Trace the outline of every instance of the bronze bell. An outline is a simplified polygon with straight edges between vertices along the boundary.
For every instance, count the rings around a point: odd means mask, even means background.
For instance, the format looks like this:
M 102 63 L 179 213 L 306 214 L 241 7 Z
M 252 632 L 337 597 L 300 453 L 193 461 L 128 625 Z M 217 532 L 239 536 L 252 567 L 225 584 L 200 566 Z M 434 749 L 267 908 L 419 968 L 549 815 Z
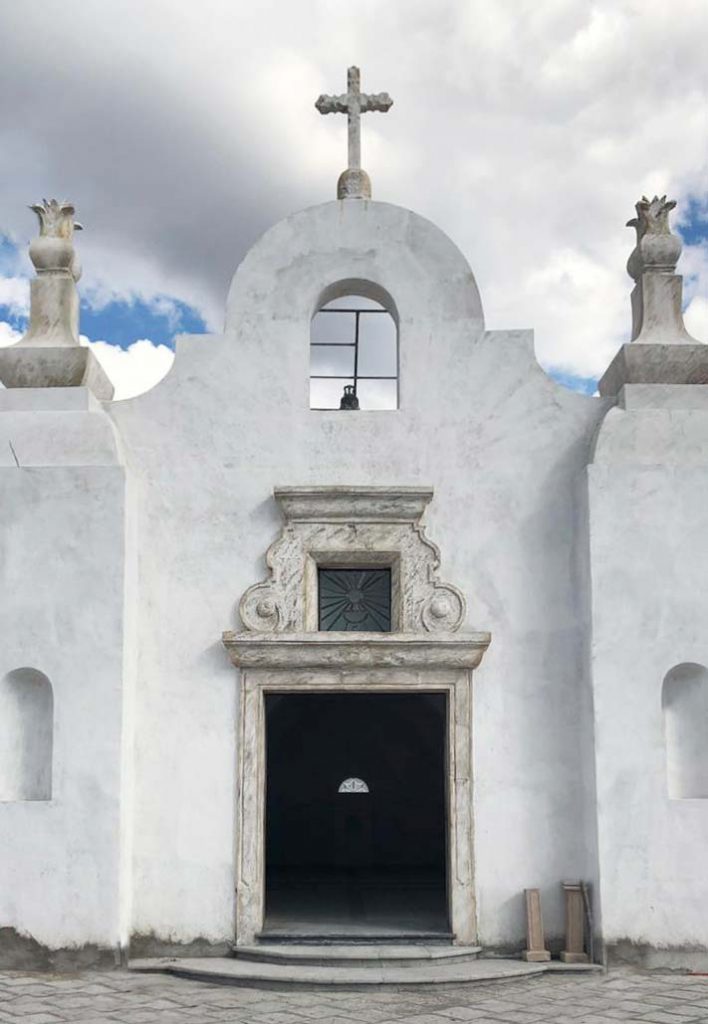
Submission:
M 346 385 L 342 396 L 340 400 L 340 410 L 360 410 L 359 401 L 355 390 L 355 386 L 351 385 Z

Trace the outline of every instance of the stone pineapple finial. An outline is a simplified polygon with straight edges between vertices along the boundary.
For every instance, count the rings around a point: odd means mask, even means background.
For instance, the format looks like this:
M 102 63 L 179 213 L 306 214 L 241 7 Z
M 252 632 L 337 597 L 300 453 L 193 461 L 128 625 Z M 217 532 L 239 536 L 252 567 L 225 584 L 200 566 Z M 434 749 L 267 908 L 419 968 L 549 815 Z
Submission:
M 41 234 L 32 240 L 29 249 L 30 257 L 38 276 L 30 284 L 30 317 L 29 328 L 19 344 L 30 346 L 70 347 L 79 345 L 78 320 L 79 305 L 76 283 L 81 275 L 81 267 L 74 246 L 74 232 L 83 228 L 75 219 L 75 208 L 69 201 L 45 200 L 29 207 L 37 214 Z
M 650 201 L 645 195 L 635 206 L 637 216 L 627 222 L 627 226 L 635 227 L 637 235 L 636 245 L 628 260 L 627 271 L 636 282 L 644 271 L 673 274 L 682 250 L 681 238 L 671 232 L 669 221 L 669 212 L 676 207 L 676 200 L 667 200 L 665 195 L 660 198 L 656 196 Z
M 674 273 L 682 248 L 681 239 L 670 230 L 669 213 L 677 204 L 665 196 L 649 199 L 645 195 L 635 204 L 636 216 L 626 223 L 636 229 L 636 244 L 627 262 L 627 271 L 636 283 L 632 293 L 632 342 L 664 345 L 691 344 L 696 342 L 685 329 L 682 313 L 682 277 Z
M 82 227 L 75 221 L 75 208 L 69 201 L 45 200 L 29 207 L 38 216 L 40 232 L 30 243 L 29 254 L 37 273 L 30 283 L 30 313 L 28 329 L 22 338 L 13 345 L 0 349 L 0 380 L 5 388 L 53 388 L 86 387 L 99 399 L 110 400 L 113 394 L 113 386 L 90 348 L 81 346 L 79 336 L 79 299 L 76 284 L 82 273 L 73 242 L 74 232 Z
M 68 271 L 76 282 L 80 279 L 81 269 L 73 245 L 74 230 L 82 230 L 82 225 L 74 220 L 75 208 L 70 202 L 44 199 L 41 204 L 32 204 L 29 208 L 37 214 L 40 227 L 40 235 L 31 242 L 29 250 L 30 257 L 38 274 L 56 274 L 65 275 Z

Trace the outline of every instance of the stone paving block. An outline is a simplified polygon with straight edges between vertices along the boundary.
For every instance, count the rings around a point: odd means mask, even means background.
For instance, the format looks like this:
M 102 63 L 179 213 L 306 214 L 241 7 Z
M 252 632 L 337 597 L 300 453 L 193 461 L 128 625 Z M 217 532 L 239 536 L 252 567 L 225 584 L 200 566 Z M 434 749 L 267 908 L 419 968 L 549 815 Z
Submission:
M 61 1018 L 52 1013 L 39 1012 L 24 1014 L 23 1020 L 27 1022 L 27 1024 L 56 1024 Z
M 688 1015 L 680 1013 L 674 1014 L 669 1014 L 662 1012 L 656 1013 L 651 1011 L 641 1017 L 641 1020 L 649 1024 L 687 1024 L 687 1022 L 692 1022 L 697 1020 L 696 1015 Z
M 223 987 L 160 975 L 135 975 L 122 971 L 71 975 L 20 976 L 16 973 L 0 974 L 0 1024 L 124 1024 L 375 1024 L 583 1024 L 618 1024 L 631 1021 L 646 1024 L 708 1024 L 708 980 L 676 975 L 644 975 L 630 971 L 588 976 L 547 976 L 504 982 L 419 988 L 373 989 L 366 992 L 319 990 L 265 990 Z
M 454 1022 L 477 1021 L 481 1017 L 485 1015 L 485 1011 L 477 1007 L 469 1006 L 454 1006 L 450 1007 L 442 1008 L 437 1011 L 439 1015 L 444 1017 L 449 1022 Z
M 114 1014 L 106 1018 L 109 1020 L 114 1019 L 122 1024 L 152 1024 L 159 1020 L 159 1011 L 154 1013 L 140 1009 L 138 1010 L 129 1010 Z
M 416 1014 L 402 1018 L 405 1022 L 405 1024 L 449 1024 L 449 1018 L 446 1018 L 438 1013 L 429 1014 L 425 1013 L 423 1014 Z

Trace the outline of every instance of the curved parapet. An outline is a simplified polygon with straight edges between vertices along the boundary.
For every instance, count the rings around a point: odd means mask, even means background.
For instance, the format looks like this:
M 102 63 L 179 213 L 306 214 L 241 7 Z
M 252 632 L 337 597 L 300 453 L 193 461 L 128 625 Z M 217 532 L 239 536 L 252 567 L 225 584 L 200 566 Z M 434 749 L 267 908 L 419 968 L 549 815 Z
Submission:
M 463 319 L 478 333 L 484 329 L 483 307 L 474 277 L 462 253 L 439 228 L 411 211 L 391 204 L 372 202 L 329 202 L 290 216 L 267 231 L 248 254 L 234 275 L 227 302 L 226 333 L 237 331 L 245 316 L 249 327 L 254 315 L 287 320 L 305 319 L 307 323 L 327 293 L 339 282 L 365 282 L 392 295 L 402 323 L 412 321 L 418 324 Z

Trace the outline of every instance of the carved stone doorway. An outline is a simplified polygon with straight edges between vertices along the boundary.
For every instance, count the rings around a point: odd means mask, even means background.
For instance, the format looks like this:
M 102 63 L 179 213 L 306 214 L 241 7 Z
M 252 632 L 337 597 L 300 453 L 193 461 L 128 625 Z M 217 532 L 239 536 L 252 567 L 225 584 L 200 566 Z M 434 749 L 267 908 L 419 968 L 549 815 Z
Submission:
M 476 939 L 473 841 L 471 676 L 491 641 L 488 633 L 462 630 L 466 609 L 463 593 L 439 576 L 440 552 L 425 533 L 421 518 L 434 493 L 427 487 L 310 487 L 276 489 L 273 494 L 283 513 L 284 528 L 267 552 L 268 578 L 249 587 L 238 606 L 243 632 L 224 632 L 223 642 L 240 674 L 236 875 L 236 940 L 239 945 L 253 944 L 266 926 L 267 895 L 267 717 L 269 700 L 290 695 L 382 698 L 395 694 L 445 707 L 443 734 L 436 742 L 444 747 L 442 838 L 437 830 L 437 844 L 445 849 L 444 866 L 435 858 L 440 878 L 445 877 L 446 900 L 438 902 L 439 918 L 457 943 L 472 946 Z M 348 592 L 347 602 L 358 613 L 330 616 L 327 587 L 343 583 L 339 577 L 355 572 L 358 580 L 386 578 L 385 616 L 378 591 L 369 616 L 359 616 L 363 602 Z M 342 795 L 356 800 L 367 780 L 342 764 L 343 784 L 353 792 Z M 365 860 L 367 829 L 376 830 L 362 809 L 360 823 L 340 826 L 358 830 L 358 857 Z
M 272 693 L 265 696 L 266 756 L 266 883 L 264 937 L 277 938 L 451 938 L 447 900 L 447 752 L 446 747 L 447 699 L 444 693 Z

